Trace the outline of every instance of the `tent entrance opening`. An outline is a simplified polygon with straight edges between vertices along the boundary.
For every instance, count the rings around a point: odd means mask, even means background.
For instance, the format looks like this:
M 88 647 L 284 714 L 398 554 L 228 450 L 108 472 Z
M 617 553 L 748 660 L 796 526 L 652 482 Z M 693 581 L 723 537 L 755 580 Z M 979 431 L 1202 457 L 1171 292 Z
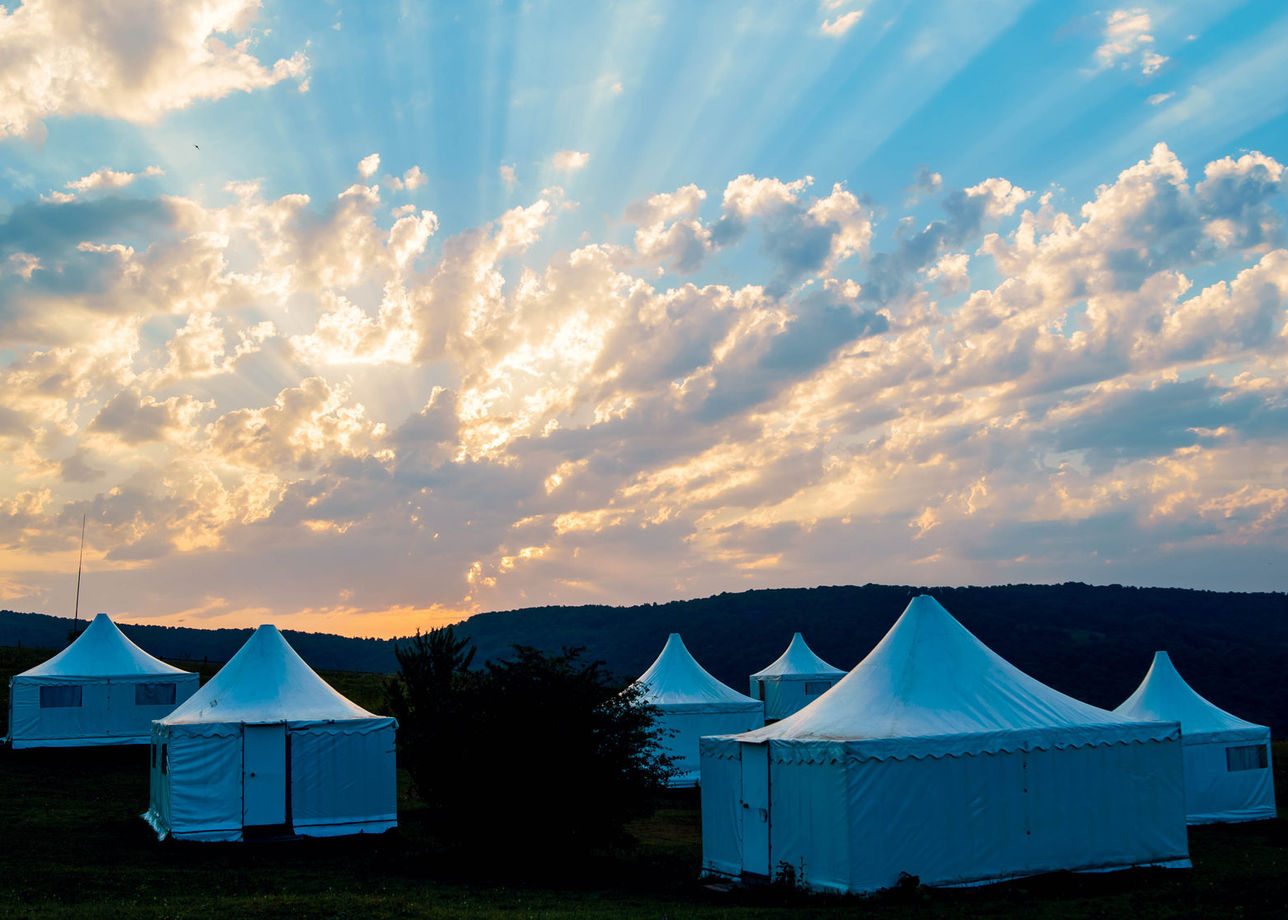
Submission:
M 283 825 L 287 822 L 287 799 L 286 724 L 279 723 L 268 725 L 245 725 L 243 737 L 243 825 L 248 826 Z
M 770 827 L 769 744 L 741 744 L 741 805 L 744 855 L 743 874 L 770 877 Z

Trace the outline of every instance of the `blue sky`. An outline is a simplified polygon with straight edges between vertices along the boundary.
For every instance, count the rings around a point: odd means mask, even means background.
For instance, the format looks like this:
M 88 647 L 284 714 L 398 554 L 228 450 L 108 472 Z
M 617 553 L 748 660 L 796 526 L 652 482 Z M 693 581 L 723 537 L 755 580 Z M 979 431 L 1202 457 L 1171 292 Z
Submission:
M 0 16 L 0 604 L 65 614 L 79 517 L 89 516 L 90 606 L 124 617 L 213 625 L 279 624 L 359 634 L 405 632 L 483 610 L 542 603 L 631 603 L 761 586 L 878 581 L 941 584 L 1076 580 L 1283 591 L 1288 529 L 1284 210 L 1288 13 L 1281 3 L 544 3 L 114 3 L 21 3 Z

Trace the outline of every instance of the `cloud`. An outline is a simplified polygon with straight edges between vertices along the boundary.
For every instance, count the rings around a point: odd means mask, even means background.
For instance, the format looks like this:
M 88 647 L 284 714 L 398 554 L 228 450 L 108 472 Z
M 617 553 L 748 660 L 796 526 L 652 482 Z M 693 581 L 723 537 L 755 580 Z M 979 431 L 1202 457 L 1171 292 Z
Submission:
M 515 171 L 515 167 L 511 164 L 502 164 L 498 170 L 498 174 L 507 191 L 513 191 L 516 187 L 518 182 Z
M 195 417 L 214 403 L 204 403 L 188 396 L 175 396 L 160 402 L 150 395 L 143 395 L 137 388 L 131 387 L 121 391 L 104 406 L 89 425 L 89 431 L 114 435 L 124 444 L 133 445 L 159 440 L 188 432 Z
M 59 204 L 69 202 L 75 199 L 75 192 L 82 192 L 100 189 L 117 189 L 127 186 L 139 178 L 163 175 L 163 170 L 154 165 L 138 173 L 123 172 L 104 168 L 80 179 L 67 182 L 64 187 L 72 189 L 71 193 L 55 191 L 46 196 L 42 196 L 42 200 L 51 201 Z
M 589 161 L 589 153 L 572 150 L 563 150 L 553 155 L 550 162 L 553 168 L 560 171 L 576 171 L 585 167 Z
M 211 424 L 209 432 L 211 449 L 228 463 L 269 472 L 286 469 L 313 469 L 330 456 L 364 457 L 372 452 L 383 433 L 383 426 L 367 420 L 362 405 L 346 406 L 347 394 L 343 388 L 333 388 L 321 377 L 309 377 L 296 386 L 282 390 L 271 405 L 253 409 L 239 409 L 224 414 Z
M 1169 92 L 1165 93 L 1159 93 L 1150 95 L 1146 100 L 1148 104 L 1155 106 L 1159 105 L 1171 98 L 1176 94 L 1173 92 Z
M 1143 76 L 1150 77 L 1170 59 L 1154 51 L 1154 38 L 1150 31 L 1152 27 L 1149 12 L 1142 8 L 1114 10 L 1106 15 L 1102 44 L 1096 48 L 1094 55 L 1099 69 L 1105 69 L 1120 65 L 1125 68 L 1138 65 Z
M 9 12 L 0 7 L 0 136 L 43 137 L 43 118 L 86 114 L 150 123 L 166 113 L 198 101 L 266 88 L 287 79 L 304 79 L 310 62 L 301 51 L 267 65 L 253 54 L 249 37 L 229 43 L 228 39 L 247 35 L 259 5 L 255 0 L 237 0 L 216 4 L 185 0 L 171 3 L 147 0 L 127 5 L 105 5 L 89 0 L 30 0 Z
M 838 38 L 844 35 L 858 23 L 864 14 L 862 10 L 851 10 L 840 14 L 830 20 L 824 20 L 820 27 L 820 32 L 830 37 Z
M 379 169 L 381 156 L 377 153 L 372 153 L 361 160 L 358 165 L 358 172 L 364 178 L 371 178 Z
M 394 177 L 388 180 L 389 187 L 395 190 L 414 190 L 424 185 L 429 178 L 420 170 L 419 166 L 413 166 L 405 171 L 401 177 Z
M 936 196 L 937 219 L 889 217 L 842 184 L 744 174 L 711 191 L 690 184 L 640 197 L 602 239 L 595 239 L 555 188 L 431 246 L 438 218 L 415 206 L 391 212 L 376 185 L 357 184 L 314 199 L 238 182 L 214 203 L 175 196 L 128 205 L 116 198 L 18 204 L 0 226 L 8 362 L 0 370 L 0 537 L 13 570 L 63 552 L 82 512 L 91 516 L 105 594 L 160 612 L 165 591 L 219 580 L 226 613 L 260 607 L 344 619 L 431 603 L 408 595 L 428 585 L 441 609 L 463 611 L 559 601 L 646 600 L 802 579 L 824 584 L 852 571 L 855 557 L 907 581 L 1104 578 L 1199 558 L 1272 555 L 1288 535 L 1281 446 L 1288 432 L 1288 250 L 1282 249 L 1283 164 L 1256 150 L 1187 165 L 1161 144 L 1081 200 L 1053 190 L 1037 196 L 996 174 L 955 190 L 924 169 L 917 185 Z M 694 284 L 656 270 L 659 265 L 718 281 Z M 246 582 L 223 589 L 229 568 Z
M 707 192 L 691 184 L 671 193 L 659 193 L 628 205 L 624 214 L 626 220 L 639 226 L 633 237 L 635 249 L 643 259 L 668 264 L 672 270 L 682 273 L 693 272 L 699 268 L 712 247 L 710 230 L 695 218 Z

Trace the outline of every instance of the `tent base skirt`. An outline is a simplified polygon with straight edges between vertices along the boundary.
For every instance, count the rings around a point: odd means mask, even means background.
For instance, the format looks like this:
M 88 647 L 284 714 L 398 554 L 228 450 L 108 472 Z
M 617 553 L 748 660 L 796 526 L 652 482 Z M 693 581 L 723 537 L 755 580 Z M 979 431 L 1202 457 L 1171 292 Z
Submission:
M 1273 805 L 1249 809 L 1211 814 L 1195 814 L 1187 815 L 1186 822 L 1189 826 L 1225 823 L 1239 823 L 1277 819 L 1278 813 Z
M 29 739 L 17 738 L 11 739 L 11 745 L 14 750 L 44 747 L 92 747 L 142 745 L 150 743 L 150 733 L 135 735 L 121 735 L 82 737 Z
M 245 840 L 272 840 L 295 839 L 306 837 L 327 837 L 380 834 L 397 827 L 396 815 L 380 816 L 358 821 L 312 825 L 286 825 L 274 826 L 270 829 L 260 828 L 231 828 L 176 831 L 169 827 L 154 809 L 149 809 L 142 817 L 157 835 L 159 841 L 169 836 L 177 840 L 191 840 L 207 842 L 233 842 Z
M 395 817 L 349 823 L 308 826 L 295 825 L 294 833 L 301 836 L 320 837 L 327 837 L 366 834 L 380 834 L 392 829 L 398 825 Z

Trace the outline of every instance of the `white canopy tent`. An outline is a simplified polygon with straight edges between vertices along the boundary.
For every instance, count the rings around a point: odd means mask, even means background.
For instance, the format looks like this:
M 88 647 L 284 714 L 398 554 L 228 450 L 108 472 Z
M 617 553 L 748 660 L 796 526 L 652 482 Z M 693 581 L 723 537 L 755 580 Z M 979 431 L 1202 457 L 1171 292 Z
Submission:
M 1189 824 L 1252 821 L 1277 817 L 1271 764 L 1269 728 L 1242 720 L 1223 710 L 1196 693 L 1178 673 L 1167 652 L 1158 651 L 1141 685 L 1114 712 L 1134 720 L 1156 720 L 1180 722 L 1183 745 L 1187 820 Z
M 987 648 L 927 595 L 915 598 L 877 647 L 834 688 L 792 716 L 755 732 L 701 740 L 703 868 L 713 874 L 767 876 L 783 863 L 792 866 L 805 886 L 823 890 L 867 892 L 893 886 L 904 872 L 927 884 L 974 884 L 1057 870 L 1107 869 L 1143 864 L 1188 865 L 1179 725 L 1173 723 L 1135 722 L 1070 698 L 1030 678 Z
M 642 691 L 642 700 L 658 709 L 658 725 L 667 733 L 663 743 L 664 752 L 674 758 L 677 771 L 668 784 L 673 787 L 696 786 L 699 778 L 698 741 L 701 736 L 744 732 L 764 725 L 764 704 L 736 691 L 719 681 L 700 666 L 688 651 L 679 634 L 671 633 L 658 659 L 631 685 Z
M 274 625 L 261 625 L 231 660 L 183 706 L 153 724 L 150 809 L 144 816 L 160 837 L 214 841 L 241 840 L 248 829 L 313 836 L 382 832 L 396 825 L 395 720 L 373 715 L 336 692 L 297 655 Z
M 67 648 L 43 663 L 10 678 L 9 740 L 14 748 L 92 746 L 148 743 L 151 721 L 168 713 L 198 690 L 199 676 L 157 660 L 128 639 L 106 614 L 99 613 Z
M 787 648 L 779 658 L 762 670 L 750 675 L 750 695 L 764 702 L 766 720 L 781 719 L 799 710 L 832 687 L 844 677 L 846 672 L 831 665 L 819 658 L 808 646 L 800 633 L 796 632 Z

